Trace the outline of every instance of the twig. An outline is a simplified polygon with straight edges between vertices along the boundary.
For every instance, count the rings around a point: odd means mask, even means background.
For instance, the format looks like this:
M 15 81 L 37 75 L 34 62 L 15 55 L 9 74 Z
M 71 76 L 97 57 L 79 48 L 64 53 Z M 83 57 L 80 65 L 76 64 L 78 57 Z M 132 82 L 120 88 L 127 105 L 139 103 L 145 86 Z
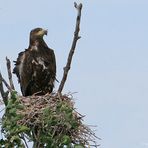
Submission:
M 11 88 L 5 79 L 2 77 L 2 82 L 4 83 L 8 90 L 9 91 L 11 92 L 13 90 Z
M 0 110 L 0 113 L 6 109 L 4 108 Z
M 2 97 L 3 98 L 4 98 L 5 94 L 2 81 L 2 76 L 0 71 L 0 90 Z
M 12 79 L 11 67 L 11 63 L 9 59 L 6 57 L 7 68 L 9 81 L 11 89 L 14 90 L 15 90 L 14 85 Z
M 74 36 L 72 44 L 68 57 L 66 67 L 64 67 L 64 72 L 63 77 L 59 86 L 58 91 L 60 93 L 61 93 L 64 87 L 64 85 L 66 81 L 68 73 L 68 72 L 70 69 L 71 64 L 73 55 L 75 50 L 76 44 L 78 39 L 80 39 L 79 32 L 80 28 L 80 24 L 81 14 L 82 5 L 81 2 L 78 6 L 77 4 L 75 1 L 74 6 L 77 10 L 78 12 L 77 16 L 75 29 Z
M 9 94 L 10 88 L 9 86 L 2 76 L 1 72 L 0 72 L 0 92 L 4 103 L 5 103 L 5 106 L 7 104 L 7 100 L 8 100 L 8 94 Z M 5 84 L 9 91 L 7 91 L 5 92 L 3 87 L 3 83 Z M 2 83 L 2 82 L 4 82 Z
M 22 138 L 26 146 L 26 148 L 30 148 L 29 147 L 24 136 L 24 134 L 23 134 L 20 136 L 21 140 Z
M 0 75 L 0 91 L 3 101 L 5 104 L 6 105 L 7 105 L 8 97 L 9 92 L 12 92 L 14 89 L 14 87 L 12 79 L 11 67 L 11 63 L 9 59 L 6 57 L 6 61 L 8 74 L 8 75 L 10 86 L 4 78 L 3 79 L 1 72 Z M 7 88 L 8 90 L 5 92 L 4 90 L 3 83 Z

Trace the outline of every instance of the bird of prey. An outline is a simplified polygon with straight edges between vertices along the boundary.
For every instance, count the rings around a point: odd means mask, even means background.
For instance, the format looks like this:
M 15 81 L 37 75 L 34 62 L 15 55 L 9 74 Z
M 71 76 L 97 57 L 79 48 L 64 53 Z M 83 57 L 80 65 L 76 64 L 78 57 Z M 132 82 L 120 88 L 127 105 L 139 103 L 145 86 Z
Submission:
M 47 30 L 40 28 L 36 28 L 30 31 L 30 40 L 28 49 L 19 53 L 16 61 L 13 62 L 15 62 L 15 66 L 13 70 L 13 74 L 14 72 L 18 78 L 23 96 L 29 96 L 34 94 L 43 95 L 47 93 L 51 93 L 53 89 L 54 85 L 54 82 L 56 78 L 56 61 L 54 51 L 50 48 L 48 47 L 43 38 L 44 35 L 47 35 Z

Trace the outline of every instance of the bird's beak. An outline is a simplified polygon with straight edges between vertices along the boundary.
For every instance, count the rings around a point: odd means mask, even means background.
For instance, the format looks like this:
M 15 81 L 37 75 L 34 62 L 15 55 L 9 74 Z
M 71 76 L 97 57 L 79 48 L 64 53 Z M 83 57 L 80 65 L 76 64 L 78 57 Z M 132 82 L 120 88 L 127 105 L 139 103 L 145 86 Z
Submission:
M 38 36 L 44 37 L 42 36 L 47 35 L 48 31 L 48 30 L 43 29 L 39 31 L 35 34 Z
M 45 35 L 49 34 L 48 33 L 48 30 L 43 30 Z

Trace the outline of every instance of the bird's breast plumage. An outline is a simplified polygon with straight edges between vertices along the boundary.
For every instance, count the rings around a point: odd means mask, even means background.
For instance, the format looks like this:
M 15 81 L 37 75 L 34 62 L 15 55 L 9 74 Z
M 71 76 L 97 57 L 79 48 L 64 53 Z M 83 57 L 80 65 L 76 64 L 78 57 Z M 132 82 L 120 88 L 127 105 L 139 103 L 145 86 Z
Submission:
M 54 83 L 56 75 L 56 69 L 55 56 L 53 51 L 54 50 L 45 48 L 41 51 L 35 50 L 26 50 L 22 56 L 21 54 L 21 61 L 18 66 L 18 70 L 20 81 L 22 91 L 23 95 L 31 95 L 35 93 L 46 94 L 47 92 L 51 93 L 54 86 Z

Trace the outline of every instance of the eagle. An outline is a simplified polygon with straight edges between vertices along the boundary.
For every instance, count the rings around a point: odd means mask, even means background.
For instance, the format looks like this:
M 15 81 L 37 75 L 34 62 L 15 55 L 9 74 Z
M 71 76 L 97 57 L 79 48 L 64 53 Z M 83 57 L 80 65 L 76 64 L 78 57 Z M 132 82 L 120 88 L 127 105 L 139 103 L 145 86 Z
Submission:
M 42 28 L 36 28 L 30 31 L 30 40 L 28 49 L 26 49 L 18 54 L 18 57 L 16 61 L 13 62 L 15 62 L 15 66 L 13 70 L 13 73 L 18 77 L 18 81 L 20 84 L 21 91 L 23 96 L 30 96 L 34 94 L 39 95 L 45 95 L 46 93 L 50 93 L 52 92 L 54 87 L 54 83 L 56 79 L 56 61 L 55 57 L 54 50 L 48 47 L 43 38 L 45 34 L 46 36 L 48 31 Z

